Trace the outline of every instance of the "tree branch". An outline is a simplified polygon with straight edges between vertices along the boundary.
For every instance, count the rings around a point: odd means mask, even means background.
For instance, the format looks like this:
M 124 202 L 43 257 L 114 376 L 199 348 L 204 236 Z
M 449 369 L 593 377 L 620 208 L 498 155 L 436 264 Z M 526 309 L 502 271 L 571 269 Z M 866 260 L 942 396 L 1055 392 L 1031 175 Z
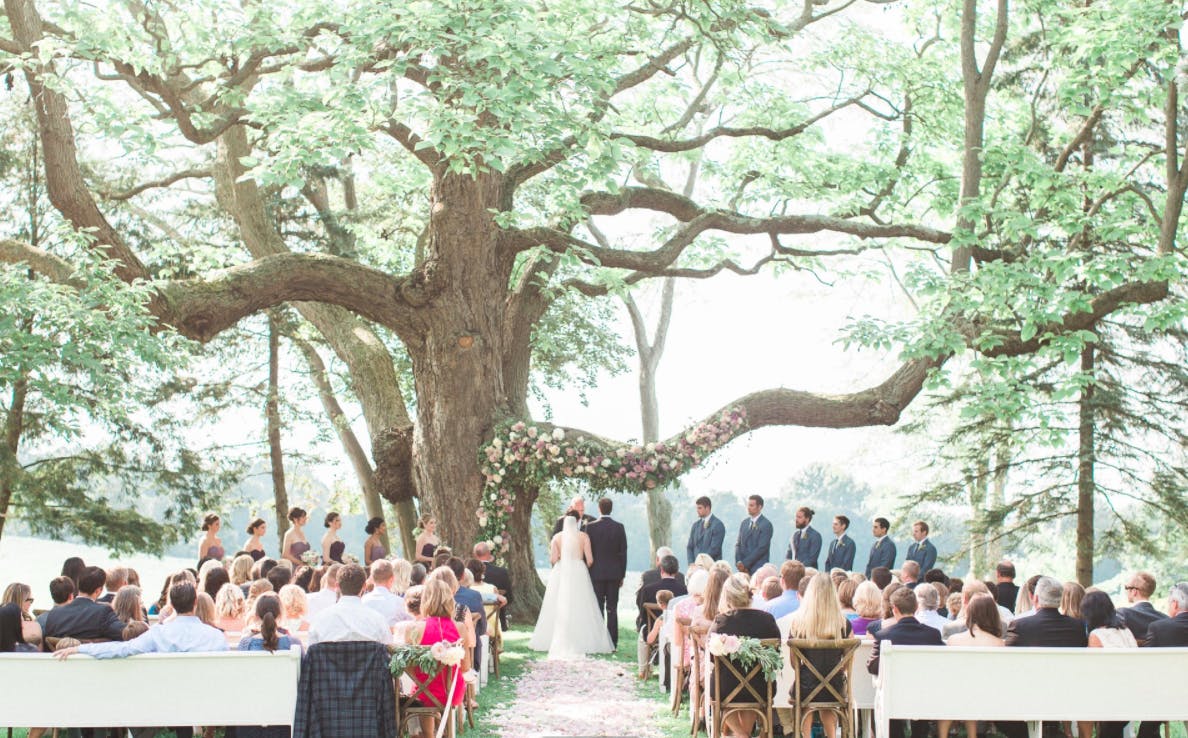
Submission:
M 127 200 L 150 189 L 168 187 L 184 179 L 195 179 L 208 178 L 212 175 L 209 167 L 201 167 L 183 170 L 159 179 L 137 185 L 127 190 L 115 192 L 108 191 L 100 192 L 101 197 L 108 200 L 122 201 Z

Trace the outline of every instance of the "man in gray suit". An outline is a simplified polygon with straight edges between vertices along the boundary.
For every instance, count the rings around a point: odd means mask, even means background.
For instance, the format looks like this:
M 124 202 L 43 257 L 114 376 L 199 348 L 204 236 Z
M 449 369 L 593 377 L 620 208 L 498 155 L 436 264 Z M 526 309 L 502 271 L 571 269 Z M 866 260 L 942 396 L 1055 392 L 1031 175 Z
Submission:
M 769 561 L 771 540 L 773 535 L 773 527 L 769 520 L 761 514 L 764 502 L 760 495 L 751 495 L 748 499 L 747 508 L 749 517 L 741 522 L 736 547 L 735 555 L 737 568 L 740 572 L 753 573 Z
M 692 565 L 698 554 L 705 553 L 716 561 L 722 559 L 722 550 L 725 534 L 725 527 L 723 522 L 712 514 L 712 503 L 709 497 L 702 496 L 695 501 L 698 518 L 692 525 L 687 544 L 687 565 Z
M 872 546 L 864 574 L 869 580 L 872 570 L 879 567 L 894 568 L 895 559 L 897 554 L 895 544 L 888 536 L 889 522 L 886 518 L 879 517 L 874 520 L 872 530 L 875 540 Z

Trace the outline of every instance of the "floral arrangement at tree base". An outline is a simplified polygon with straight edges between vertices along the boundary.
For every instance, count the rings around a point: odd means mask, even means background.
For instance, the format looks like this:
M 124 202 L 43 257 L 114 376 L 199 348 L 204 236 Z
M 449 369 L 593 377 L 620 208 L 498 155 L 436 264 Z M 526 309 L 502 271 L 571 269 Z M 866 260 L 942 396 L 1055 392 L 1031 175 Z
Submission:
M 476 513 L 483 537 L 495 544 L 496 551 L 501 550 L 509 538 L 509 517 L 515 509 L 513 489 L 528 486 L 539 486 L 552 479 L 563 478 L 582 479 L 592 490 L 641 492 L 674 484 L 683 473 L 699 465 L 710 455 L 746 429 L 746 412 L 742 407 L 722 411 L 716 420 L 703 422 L 679 436 L 665 441 L 643 445 L 621 444 L 577 434 L 543 424 L 529 425 L 521 421 L 500 426 L 489 444 L 481 450 L 479 460 L 485 482 L 481 504 Z

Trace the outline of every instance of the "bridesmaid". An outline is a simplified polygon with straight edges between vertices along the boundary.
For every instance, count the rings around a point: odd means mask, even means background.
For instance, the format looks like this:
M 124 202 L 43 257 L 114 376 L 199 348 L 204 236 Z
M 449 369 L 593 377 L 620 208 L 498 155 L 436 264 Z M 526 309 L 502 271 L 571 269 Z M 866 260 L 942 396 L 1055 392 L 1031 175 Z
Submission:
M 300 555 L 312 549 L 302 529 L 308 521 L 308 513 L 300 507 L 295 507 L 290 510 L 288 517 L 292 525 L 285 535 L 282 544 L 282 557 L 297 566 L 304 565 Z
M 380 517 L 374 517 L 368 521 L 364 531 L 369 535 L 364 544 L 364 558 L 365 566 L 369 567 L 374 561 L 386 558 L 387 552 L 382 544 L 382 537 L 386 530 L 386 525 L 384 519 Z
M 205 516 L 201 530 L 206 533 L 199 547 L 199 562 L 209 559 L 216 559 L 221 561 L 225 555 L 225 551 L 220 539 L 216 536 L 221 527 L 221 521 L 219 516 L 213 513 Z
M 328 566 L 332 563 L 344 563 L 342 559 L 346 544 L 339 539 L 338 532 L 343 524 L 340 514 L 332 511 L 325 516 L 324 527 L 328 529 L 321 541 L 323 565 Z
M 267 522 L 261 518 L 256 518 L 249 523 L 246 531 L 250 536 L 249 540 L 245 543 L 243 550 L 249 554 L 254 561 L 258 561 L 266 556 L 265 550 L 261 540 L 262 536 L 266 534 Z
M 435 551 L 440 544 L 440 540 L 436 534 L 436 519 L 426 514 L 421 517 L 419 524 L 422 530 L 415 542 L 416 562 L 424 563 L 428 567 L 432 565 Z

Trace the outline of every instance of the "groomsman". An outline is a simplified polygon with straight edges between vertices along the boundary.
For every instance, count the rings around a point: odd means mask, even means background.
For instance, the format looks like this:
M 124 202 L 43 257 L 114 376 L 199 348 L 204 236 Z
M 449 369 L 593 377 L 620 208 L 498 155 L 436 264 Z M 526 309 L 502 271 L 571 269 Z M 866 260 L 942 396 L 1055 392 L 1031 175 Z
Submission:
M 847 516 L 839 515 L 833 518 L 832 528 L 835 538 L 830 544 L 825 564 L 824 571 L 828 572 L 835 568 L 839 568 L 848 571 L 852 571 L 856 547 L 854 542 L 847 533 L 850 522 Z
M 914 541 L 909 547 L 906 560 L 916 561 L 920 567 L 921 576 L 935 567 L 937 556 L 937 548 L 928 540 L 929 526 L 925 521 L 917 521 L 913 524 L 912 535 Z
M 808 507 L 802 506 L 796 511 L 795 524 L 796 529 L 789 544 L 786 554 L 786 559 L 798 561 L 808 568 L 816 569 L 822 543 L 821 534 L 811 527 L 811 521 L 814 515 L 814 511 Z
M 867 564 L 864 572 L 867 579 L 870 579 L 872 570 L 879 567 L 893 569 L 897 553 L 895 544 L 887 535 L 889 528 L 889 521 L 885 518 L 880 517 L 875 519 L 872 526 L 872 532 L 875 539 L 872 545 Z
M 703 496 L 698 498 L 695 502 L 698 518 L 691 527 L 687 545 L 687 564 L 691 566 L 698 554 L 705 553 L 716 561 L 722 559 L 722 550 L 725 534 L 725 527 L 723 522 L 712 514 L 712 503 L 709 497 Z
M 753 573 L 770 560 L 770 546 L 773 533 L 773 527 L 769 520 L 761 514 L 764 502 L 760 495 L 751 495 L 748 499 L 747 508 L 749 517 L 741 522 L 735 550 L 736 566 L 740 572 Z

